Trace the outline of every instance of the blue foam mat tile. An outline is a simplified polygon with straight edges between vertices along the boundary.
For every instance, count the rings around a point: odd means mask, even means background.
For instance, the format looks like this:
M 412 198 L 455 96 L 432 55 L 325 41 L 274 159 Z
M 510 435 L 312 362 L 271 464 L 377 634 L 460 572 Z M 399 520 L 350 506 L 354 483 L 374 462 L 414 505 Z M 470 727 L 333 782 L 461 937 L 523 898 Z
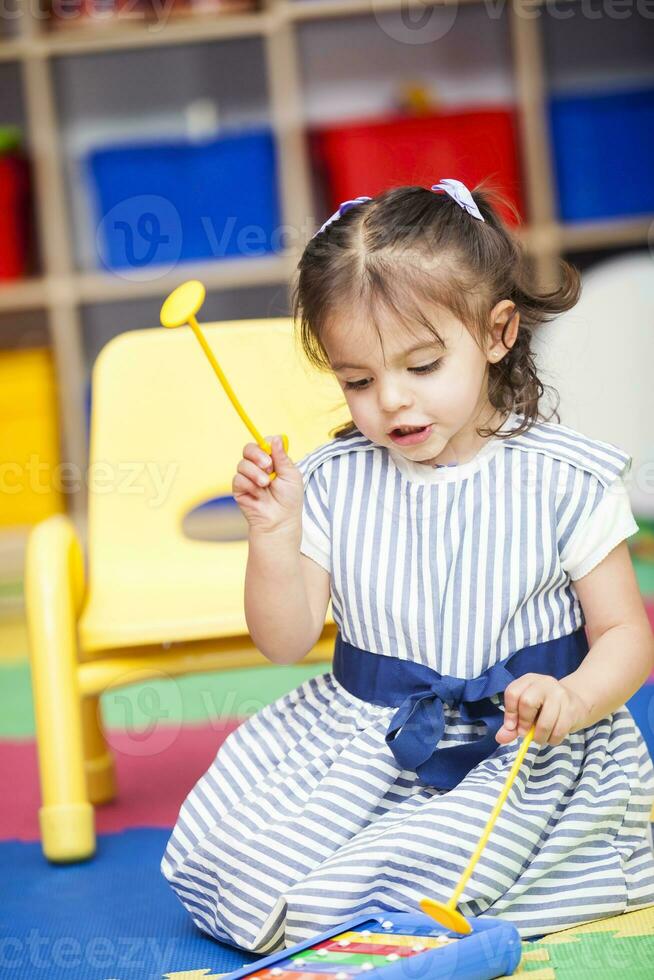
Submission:
M 647 681 L 626 703 L 635 720 L 648 747 L 650 755 L 654 759 L 654 681 Z
M 161 874 L 159 865 L 170 831 L 157 829 L 137 829 L 99 837 L 97 854 L 92 860 L 75 865 L 53 866 L 44 859 L 39 843 L 0 842 L 0 977 L 7 980 L 157 980 L 166 974 L 192 970 L 207 971 L 204 980 L 216 974 L 230 971 L 261 958 L 217 942 L 199 932 Z

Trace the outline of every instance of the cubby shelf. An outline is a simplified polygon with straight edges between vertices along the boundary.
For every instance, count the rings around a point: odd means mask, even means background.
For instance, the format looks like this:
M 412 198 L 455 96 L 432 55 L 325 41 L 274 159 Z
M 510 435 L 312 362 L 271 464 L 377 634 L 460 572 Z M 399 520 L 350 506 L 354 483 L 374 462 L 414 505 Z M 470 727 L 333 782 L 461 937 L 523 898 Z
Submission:
M 82 303 L 96 303 L 162 296 L 184 277 L 201 279 L 209 289 L 233 289 L 258 285 L 272 285 L 288 283 L 296 267 L 297 254 L 289 253 L 248 259 L 226 259 L 219 262 L 187 263 L 161 275 L 153 267 L 150 278 L 142 280 L 126 278 L 111 272 L 74 272 L 68 276 L 34 277 L 0 285 L 0 312 L 47 308 L 53 297 L 66 295 L 69 299 Z M 526 226 L 516 231 L 529 253 L 537 257 L 543 249 L 565 251 L 608 248 L 613 246 L 646 244 L 651 233 L 654 216 L 645 216 L 638 218 L 562 225 L 557 223 L 538 226 Z
M 257 258 L 180 264 L 171 272 L 139 282 L 114 273 L 77 270 L 73 253 L 73 223 L 68 202 L 54 68 L 59 60 L 74 56 L 260 37 L 266 70 L 270 118 L 278 146 L 281 208 L 284 222 L 300 229 L 314 208 L 299 67 L 299 34 L 304 26 L 338 18 L 373 17 L 406 8 L 406 0 L 269 0 L 257 12 L 190 17 L 169 17 L 164 24 L 126 21 L 89 27 L 47 29 L 47 24 L 32 13 L 35 6 L 24 0 L 17 35 L 0 41 L 0 62 L 17 62 L 22 77 L 27 135 L 34 162 L 35 208 L 43 265 L 43 276 L 0 285 L 0 313 L 42 309 L 47 316 L 59 374 L 64 459 L 83 468 L 86 460 L 86 437 L 83 404 L 86 375 L 83 350 L 82 306 L 161 296 L 184 278 L 201 278 L 210 290 L 289 284 L 300 250 Z M 565 226 L 556 220 L 546 108 L 547 88 L 544 64 L 542 19 L 532 16 L 536 4 L 544 8 L 547 0 L 508 0 L 506 15 L 510 37 L 513 92 L 520 121 L 519 134 L 528 220 L 519 233 L 534 261 L 535 275 L 541 283 L 553 282 L 559 257 L 567 251 L 647 244 L 652 234 L 654 215 Z M 86 503 L 81 495 L 70 503 L 73 513 L 81 518 Z M 416 1 L 416 10 L 424 10 L 425 0 Z M 532 15 L 521 15 L 523 1 Z M 466 7 L 479 0 L 465 0 Z

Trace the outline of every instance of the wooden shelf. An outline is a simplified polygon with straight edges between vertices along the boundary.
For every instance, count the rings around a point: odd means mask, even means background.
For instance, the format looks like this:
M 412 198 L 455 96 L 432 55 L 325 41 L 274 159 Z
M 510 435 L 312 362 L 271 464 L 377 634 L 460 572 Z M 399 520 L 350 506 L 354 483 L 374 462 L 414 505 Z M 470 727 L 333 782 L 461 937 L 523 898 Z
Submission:
M 626 217 L 599 220 L 591 222 L 567 223 L 554 222 L 524 227 L 518 231 L 518 235 L 527 249 L 534 254 L 556 251 L 565 251 L 589 249 L 601 249 L 624 245 L 647 245 L 654 237 L 654 214 L 634 218 Z
M 0 41 L 0 62 L 35 57 L 60 57 L 82 55 L 88 53 L 198 43 L 266 35 L 279 20 L 270 12 L 254 12 L 247 14 L 224 14 L 218 17 L 211 17 L 205 14 L 183 17 L 170 15 L 162 24 L 153 19 L 128 19 L 112 22 L 108 20 L 91 25 L 87 24 L 71 27 L 60 26 L 35 32 L 25 36 Z
M 45 280 L 41 278 L 31 278 L 22 280 L 10 281 L 0 281 L 0 312 L 36 309 L 45 307 L 47 303 L 47 296 L 45 286 Z
M 45 35 L 34 38 L 27 47 L 27 55 L 75 56 L 94 52 L 144 48 L 171 45 L 179 45 L 266 35 L 274 23 L 269 14 L 260 13 L 237 15 L 227 14 L 212 18 L 205 15 L 189 17 L 170 17 L 162 24 L 155 20 L 129 21 L 71 28 L 58 27 Z
M 24 57 L 26 52 L 26 44 L 20 39 L 2 39 L 0 42 L 0 62 L 17 61 Z
M 73 288 L 82 303 L 98 303 L 149 297 L 161 297 L 162 301 L 170 290 L 186 279 L 200 279 L 208 289 L 234 289 L 252 286 L 282 284 L 287 283 L 297 262 L 297 256 L 273 256 L 245 259 L 227 259 L 205 263 L 180 263 L 171 271 L 157 277 L 156 269 L 150 269 L 147 281 L 131 280 L 118 274 L 95 272 L 83 272 L 72 278 Z
M 149 268 L 147 280 L 131 279 L 116 272 L 80 272 L 67 277 L 52 277 L 0 284 L 0 312 L 45 308 L 49 302 L 65 301 L 87 304 L 119 301 L 151 297 L 165 298 L 165 294 L 185 279 L 200 278 L 208 289 L 237 289 L 252 286 L 286 284 L 292 276 L 299 257 L 294 254 L 282 254 L 246 259 L 227 259 L 202 263 L 191 262 L 178 264 L 172 271 L 166 271 L 158 275 L 156 268 Z
M 293 2 L 288 1 L 283 8 L 286 16 L 295 21 L 302 21 L 326 19 L 365 15 L 373 16 L 387 12 L 406 10 L 408 5 L 407 0 L 297 0 Z M 482 0 L 413 0 L 412 6 L 418 11 L 430 6 L 459 5 L 463 2 L 472 4 L 484 2 Z
M 178 264 L 172 271 L 148 270 L 148 278 L 142 281 L 117 273 L 75 270 L 72 222 L 66 183 L 55 68 L 59 58 L 244 38 L 261 38 L 271 122 L 277 142 L 282 222 L 293 228 L 303 228 L 312 212 L 312 185 L 304 125 L 304 112 L 297 41 L 303 24 L 360 16 L 374 17 L 408 8 L 404 0 L 263 0 L 260 12 L 170 17 L 164 23 L 123 21 L 94 26 L 62 27 L 50 30 L 36 17 L 30 0 L 18 0 L 23 10 L 18 35 L 0 40 L 0 62 L 17 62 L 22 78 L 28 143 L 32 148 L 36 215 L 44 268 L 43 276 L 16 282 L 0 283 L 0 313 L 44 309 L 58 367 L 64 459 L 83 468 L 87 449 L 82 405 L 85 377 L 82 309 L 85 304 L 110 303 L 163 296 L 185 278 L 200 278 L 210 291 L 288 284 L 297 266 L 298 253 Z M 534 260 L 535 277 L 544 284 L 556 276 L 559 257 L 566 251 L 648 243 L 653 233 L 654 215 L 565 226 L 556 219 L 546 107 L 547 89 L 543 50 L 543 19 L 532 15 L 534 4 L 544 5 L 547 0 L 509 0 L 505 10 L 517 111 L 520 116 L 519 138 L 529 222 L 518 233 Z M 429 6 L 480 4 L 483 0 L 415 0 L 416 11 Z M 0 567 L 6 554 L 16 554 L 16 540 L 5 539 L 4 551 L 0 541 Z M 69 501 L 76 520 L 83 520 L 84 499 Z M 527 17 L 520 9 L 527 2 Z
M 631 218 L 620 218 L 573 224 L 560 226 L 560 246 L 567 250 L 598 249 L 624 245 L 640 244 L 647 245 L 648 241 L 654 240 L 654 214 Z

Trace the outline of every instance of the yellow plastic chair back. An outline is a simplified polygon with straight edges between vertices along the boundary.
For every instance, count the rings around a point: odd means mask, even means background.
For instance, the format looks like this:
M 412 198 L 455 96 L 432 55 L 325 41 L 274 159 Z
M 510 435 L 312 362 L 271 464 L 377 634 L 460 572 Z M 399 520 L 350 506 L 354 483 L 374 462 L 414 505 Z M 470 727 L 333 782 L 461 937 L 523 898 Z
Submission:
M 187 538 L 182 527 L 185 515 L 207 499 L 231 494 L 232 481 L 244 445 L 253 439 L 222 390 L 190 329 L 168 330 L 157 328 L 123 333 L 102 350 L 93 370 L 93 403 L 90 453 L 87 598 L 79 624 L 81 649 L 86 653 L 107 648 L 247 634 L 243 610 L 243 589 L 247 542 L 243 541 L 200 541 Z M 248 414 L 263 435 L 287 433 L 291 458 L 296 461 L 330 437 L 330 431 L 350 417 L 336 379 L 309 366 L 295 339 L 290 318 L 203 325 L 205 336 Z

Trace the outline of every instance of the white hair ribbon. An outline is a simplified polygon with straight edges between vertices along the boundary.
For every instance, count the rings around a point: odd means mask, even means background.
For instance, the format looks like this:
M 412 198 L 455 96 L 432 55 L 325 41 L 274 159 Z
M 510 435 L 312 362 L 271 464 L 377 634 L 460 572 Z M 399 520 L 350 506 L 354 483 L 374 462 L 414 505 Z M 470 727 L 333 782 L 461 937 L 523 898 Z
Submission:
M 479 209 L 466 185 L 457 179 L 442 179 L 439 183 L 432 186 L 431 191 L 442 190 L 455 200 L 461 207 L 474 217 L 482 221 L 485 221 Z

